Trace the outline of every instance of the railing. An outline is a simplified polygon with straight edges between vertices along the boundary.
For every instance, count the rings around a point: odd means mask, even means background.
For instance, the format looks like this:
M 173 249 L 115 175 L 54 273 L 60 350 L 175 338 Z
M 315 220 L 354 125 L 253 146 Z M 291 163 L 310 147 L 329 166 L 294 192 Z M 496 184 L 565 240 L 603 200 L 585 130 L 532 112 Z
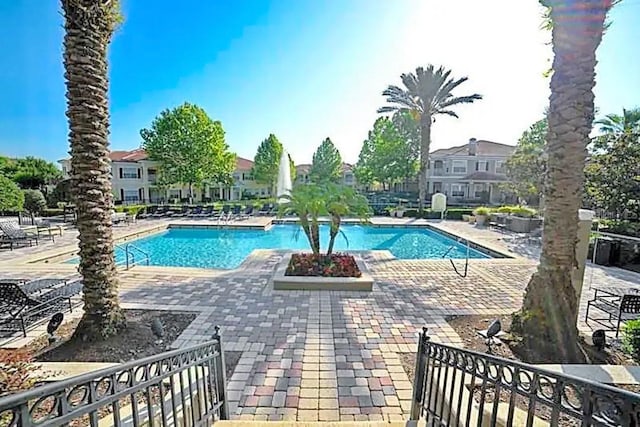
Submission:
M 185 349 L 175 350 L 42 386 L 0 399 L 0 425 L 13 427 L 50 426 L 141 426 L 208 426 L 218 420 L 229 419 L 225 388 L 225 361 L 218 327 L 212 341 Z
M 125 252 L 126 256 L 126 270 L 142 262 L 144 262 L 147 267 L 150 263 L 150 259 L 149 254 L 131 243 L 127 243 L 124 247 Z M 135 255 L 137 253 L 141 255 L 141 259 L 137 262 Z M 129 262 L 129 255 L 131 255 L 131 262 Z
M 470 247 L 469 240 L 465 238 L 466 242 L 466 253 L 464 269 L 462 273 L 458 270 L 452 258 L 448 258 L 455 272 L 461 277 L 465 278 L 468 273 L 469 257 Z M 442 256 L 443 259 L 455 248 L 458 246 L 456 245 L 451 245 L 445 252 Z M 459 237 L 458 242 L 463 239 Z
M 435 343 L 430 341 L 425 327 L 419 339 L 410 420 L 426 419 L 426 426 L 472 426 L 640 426 L 640 397 L 634 393 L 584 379 L 540 369 L 530 365 L 489 355 Z

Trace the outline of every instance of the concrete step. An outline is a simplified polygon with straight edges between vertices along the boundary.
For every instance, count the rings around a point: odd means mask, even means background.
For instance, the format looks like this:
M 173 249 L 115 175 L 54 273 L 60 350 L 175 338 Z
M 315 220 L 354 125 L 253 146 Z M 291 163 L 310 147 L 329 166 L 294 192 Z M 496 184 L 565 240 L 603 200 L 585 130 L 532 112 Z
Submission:
M 414 421 L 398 422 L 370 421 L 339 421 L 341 422 L 317 421 L 312 422 L 304 421 L 262 421 L 240 420 L 232 420 L 230 421 L 220 421 L 215 423 L 215 426 L 224 427 L 424 427 L 427 425 L 422 421 L 418 422 Z

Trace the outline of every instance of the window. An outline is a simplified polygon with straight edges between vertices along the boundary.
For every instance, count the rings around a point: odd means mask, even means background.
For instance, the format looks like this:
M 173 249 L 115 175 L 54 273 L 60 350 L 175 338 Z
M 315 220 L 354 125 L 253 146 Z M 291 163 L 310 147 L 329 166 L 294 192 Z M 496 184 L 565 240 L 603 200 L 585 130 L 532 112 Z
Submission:
M 121 175 L 120 177 L 124 179 L 138 179 L 139 177 L 139 172 L 138 168 L 127 167 L 119 169 L 121 170 Z
M 136 202 L 140 200 L 139 195 L 139 191 L 137 190 L 124 190 L 123 193 L 123 201 L 126 202 Z
M 467 171 L 467 161 L 465 160 L 454 160 L 452 163 L 453 169 L 453 173 L 466 173 Z
M 245 181 L 252 181 L 254 180 L 252 175 L 250 174 L 252 173 L 243 173 L 242 176 L 242 180 Z
M 484 184 L 475 184 L 474 187 L 474 194 L 475 198 L 481 198 L 484 194 L 485 190 L 484 189 Z
M 504 166 L 504 162 L 502 161 L 496 161 L 495 163 L 496 173 L 505 173 Z
M 465 185 L 463 184 L 451 184 L 451 196 L 454 197 L 464 197 L 465 193 L 464 189 Z M 455 165 L 454 168 L 455 170 Z
M 476 164 L 476 171 L 488 171 L 488 162 L 486 161 L 477 161 Z

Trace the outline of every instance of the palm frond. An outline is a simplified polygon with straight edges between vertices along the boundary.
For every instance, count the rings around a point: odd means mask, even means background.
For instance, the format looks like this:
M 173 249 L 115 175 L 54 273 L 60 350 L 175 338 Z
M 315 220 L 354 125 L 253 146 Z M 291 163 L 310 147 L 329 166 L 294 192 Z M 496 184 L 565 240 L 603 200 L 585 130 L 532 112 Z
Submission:
M 401 75 L 401 79 L 408 92 L 415 96 L 418 92 L 419 84 L 418 70 L 421 68 L 417 68 L 415 76 L 413 73 L 403 74 Z
M 444 101 L 448 98 L 453 96 L 452 91 L 457 87 L 468 80 L 468 77 L 463 77 L 456 80 L 455 79 L 451 79 L 446 82 L 440 86 L 438 91 L 434 98 L 434 106 L 439 106 L 437 105 Z
M 472 103 L 477 100 L 481 100 L 483 95 L 477 94 L 473 94 L 473 95 L 457 97 L 452 97 L 448 99 L 442 103 L 438 106 L 441 109 L 460 104 L 468 103 Z
M 454 111 L 450 110 L 439 110 L 435 113 L 438 114 L 448 115 L 451 116 L 455 118 L 459 118 L 459 117 Z M 434 122 L 435 122 L 435 117 L 433 118 Z

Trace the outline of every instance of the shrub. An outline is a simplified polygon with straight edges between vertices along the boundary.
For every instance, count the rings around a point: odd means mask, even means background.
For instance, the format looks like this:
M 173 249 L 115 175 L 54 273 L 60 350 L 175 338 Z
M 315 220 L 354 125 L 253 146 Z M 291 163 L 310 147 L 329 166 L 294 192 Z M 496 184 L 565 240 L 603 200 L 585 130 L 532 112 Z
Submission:
M 476 216 L 487 216 L 489 215 L 491 211 L 489 208 L 485 207 L 478 207 L 473 210 L 473 214 Z
M 501 206 L 495 209 L 494 208 L 494 212 L 501 213 L 512 214 L 514 211 L 514 209 L 517 209 L 517 206 Z
M 0 211 L 6 211 L 17 212 L 22 211 L 24 203 L 24 194 L 15 182 L 4 176 L 0 175 Z
M 338 254 L 336 253 L 331 255 L 297 254 L 292 255 L 288 266 L 285 275 L 290 276 L 309 276 L 332 277 L 361 277 L 361 273 L 353 256 L 345 254 Z
M 473 213 L 473 209 L 469 208 L 455 208 L 453 209 L 449 209 L 446 214 L 446 218 L 450 220 L 462 220 L 463 215 L 472 215 Z
M 512 214 L 519 217 L 527 218 L 531 218 L 536 216 L 538 212 L 534 209 L 521 206 L 519 206 L 514 209 L 513 208 Z
M 623 350 L 633 358 L 636 362 L 640 363 L 640 319 L 627 321 L 622 330 L 623 334 L 622 345 L 623 343 Z
M 47 203 L 43 193 L 39 190 L 27 189 L 29 190 L 23 190 L 24 196 L 24 208 L 31 216 L 38 215 L 47 207 Z

